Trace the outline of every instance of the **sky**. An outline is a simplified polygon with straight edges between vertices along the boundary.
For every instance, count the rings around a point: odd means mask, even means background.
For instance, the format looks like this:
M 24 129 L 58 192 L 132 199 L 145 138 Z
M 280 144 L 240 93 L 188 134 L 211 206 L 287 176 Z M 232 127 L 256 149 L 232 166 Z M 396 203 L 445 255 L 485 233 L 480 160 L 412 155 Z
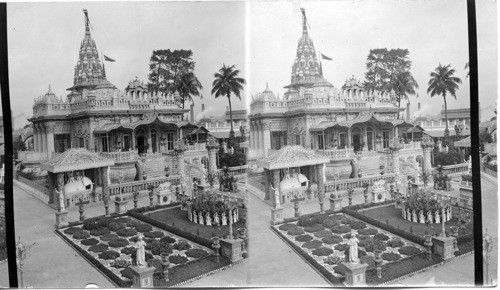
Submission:
M 58 96 L 65 96 L 70 92 L 65 90 L 71 87 L 80 44 L 84 34 L 84 7 L 88 10 L 90 21 L 93 28 L 92 36 L 96 42 L 98 51 L 116 60 L 114 63 L 105 62 L 107 79 L 123 91 L 129 82 L 137 77 L 146 83 L 149 70 L 149 59 L 154 49 L 191 49 L 196 63 L 195 73 L 204 87 L 202 91 L 203 99 L 195 99 L 195 117 L 201 118 L 201 103 L 205 104 L 205 116 L 222 115 L 228 105 L 227 98 L 215 98 L 210 94 L 214 74 L 224 65 L 235 65 L 240 71 L 240 76 L 245 77 L 245 2 L 182 2 L 160 3 L 156 2 L 140 3 L 135 2 L 77 3 L 9 3 L 7 9 L 11 105 L 15 119 L 17 129 L 27 123 L 26 118 L 32 116 L 33 98 L 45 94 L 50 83 L 53 92 Z M 242 100 L 232 99 L 233 110 L 245 108 L 245 91 L 242 91 Z
M 450 64 L 456 71 L 455 75 L 463 80 L 457 95 L 457 100 L 447 97 L 448 109 L 470 107 L 469 80 L 466 76 L 467 72 L 464 68 L 468 60 L 468 37 L 466 0 L 370 0 L 338 1 L 295 1 L 253 2 L 251 6 L 250 29 L 250 86 L 246 88 L 252 95 L 263 91 L 267 82 L 274 93 L 282 96 L 285 91 L 284 86 L 290 83 L 292 63 L 295 59 L 297 44 L 302 32 L 300 6 L 305 9 L 310 28 L 309 33 L 313 40 L 316 50 L 334 60 L 322 62 L 324 77 L 339 89 L 347 78 L 353 76 L 363 81 L 366 70 L 366 59 L 371 48 L 405 48 L 409 50 L 412 63 L 411 71 L 419 86 L 418 93 L 419 97 L 410 97 L 412 116 L 422 116 L 439 113 L 443 105 L 443 98 L 439 96 L 430 97 L 426 92 L 428 85 L 429 75 L 440 63 L 444 65 Z M 479 0 L 476 4 L 478 27 L 479 94 L 482 108 L 486 108 L 482 113 L 482 119 L 492 117 L 497 95 L 497 41 L 496 2 L 488 0 Z M 421 111 L 417 112 L 417 102 L 421 103 Z
M 290 79 L 291 67 L 295 57 L 297 42 L 301 34 L 301 21 L 300 6 L 305 8 L 316 50 L 332 58 L 332 61 L 323 61 L 324 77 L 339 89 L 352 74 L 359 79 L 364 79 L 366 57 L 372 48 L 409 48 L 412 64 L 412 73 L 419 84 L 418 97 L 410 96 L 412 117 L 438 114 L 444 104 L 441 96 L 431 98 L 426 92 L 429 75 L 439 64 L 451 65 L 463 82 L 457 94 L 457 100 L 447 97 L 449 109 L 469 107 L 469 82 L 464 67 L 468 60 L 466 0 L 335 0 L 326 1 L 196 2 L 172 2 L 42 3 L 8 3 L 8 31 L 11 102 L 16 128 L 23 126 L 32 114 L 33 98 L 46 93 L 49 83 L 55 95 L 65 97 L 72 82 L 79 46 L 84 34 L 84 17 L 81 9 L 87 8 L 93 29 L 92 34 L 99 52 L 116 59 L 115 63 L 106 62 L 107 78 L 122 91 L 134 77 L 147 81 L 149 57 L 154 49 L 192 49 L 196 65 L 195 72 L 204 87 L 201 100 L 195 98 L 195 118 L 215 116 L 223 114 L 228 104 L 225 98 L 215 100 L 210 94 L 213 75 L 223 64 L 236 65 L 247 82 L 241 101 L 233 100 L 233 109 L 244 109 L 250 100 L 249 96 L 263 91 L 268 83 L 271 90 L 282 96 Z M 477 0 L 476 5 L 478 26 L 479 92 L 483 120 L 491 118 L 496 104 L 498 79 L 497 6 L 493 0 Z M 206 107 L 205 115 L 200 113 L 202 102 Z M 421 112 L 416 111 L 418 101 L 422 107 Z

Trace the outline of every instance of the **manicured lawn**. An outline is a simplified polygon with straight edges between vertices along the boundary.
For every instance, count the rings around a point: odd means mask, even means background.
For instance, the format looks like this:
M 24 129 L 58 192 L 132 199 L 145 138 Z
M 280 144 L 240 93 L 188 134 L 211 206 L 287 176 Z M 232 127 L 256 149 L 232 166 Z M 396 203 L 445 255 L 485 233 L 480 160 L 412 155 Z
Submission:
M 440 224 L 431 224 L 428 226 L 425 224 L 411 222 L 403 219 L 401 215 L 401 209 L 397 209 L 394 205 L 388 205 L 388 206 L 365 210 L 358 213 L 360 213 L 385 223 L 386 223 L 388 219 L 388 224 L 395 227 L 398 227 L 402 230 L 409 232 L 411 227 L 414 234 L 422 236 L 426 234 L 430 234 L 441 233 L 442 225 Z M 465 233 L 463 229 L 459 229 L 459 235 L 469 234 L 473 232 L 473 219 L 470 220 L 472 221 L 466 226 Z M 450 231 L 449 227 L 456 225 L 454 219 L 451 220 L 445 223 L 446 231 Z M 458 216 L 458 208 L 452 207 L 452 217 Z
M 161 222 L 170 225 L 174 224 L 174 226 L 180 229 L 185 230 L 194 234 L 197 234 L 198 230 L 200 236 L 209 239 L 214 236 L 225 236 L 229 234 L 229 226 L 222 226 L 216 227 L 197 224 L 188 220 L 187 215 L 187 211 L 182 211 L 178 206 L 177 208 L 167 209 L 162 210 L 149 213 L 144 213 L 144 215 Z M 241 220 L 234 224 L 233 225 L 233 235 L 237 234 L 237 229 L 245 227 L 245 226 Z

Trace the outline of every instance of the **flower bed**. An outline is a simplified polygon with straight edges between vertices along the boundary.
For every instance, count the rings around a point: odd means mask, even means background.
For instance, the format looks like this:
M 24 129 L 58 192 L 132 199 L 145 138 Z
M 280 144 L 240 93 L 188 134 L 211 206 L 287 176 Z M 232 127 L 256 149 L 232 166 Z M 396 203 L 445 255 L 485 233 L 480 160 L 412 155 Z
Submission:
M 420 254 L 426 250 L 423 247 L 360 220 L 344 214 L 337 214 L 332 216 L 322 215 L 320 217 L 308 216 L 293 222 L 282 224 L 272 228 L 278 233 L 287 240 L 287 242 L 310 262 L 315 267 L 322 273 L 332 273 L 325 276 L 334 283 L 338 283 L 342 280 L 344 275 L 337 266 L 347 257 L 348 246 L 347 241 L 351 236 L 351 232 L 355 234 L 359 241 L 358 248 L 358 256 L 362 262 L 370 264 L 369 269 L 374 267 L 374 250 L 381 250 L 383 259 L 382 266 Z M 324 224 L 332 226 L 326 228 Z M 299 236 L 295 234 L 302 232 Z
M 160 253 L 168 253 L 170 262 L 169 269 L 173 269 L 179 265 L 189 264 L 194 261 L 213 255 L 213 250 L 182 238 L 170 232 L 152 226 L 130 217 L 126 219 L 122 218 L 96 219 L 79 226 L 74 225 L 70 228 L 58 230 L 59 234 L 68 241 L 90 261 L 110 277 L 119 287 L 126 287 L 131 285 L 131 278 L 124 269 L 132 264 L 136 254 L 135 243 L 140 235 L 147 242 L 146 257 L 147 262 L 156 267 L 161 260 Z

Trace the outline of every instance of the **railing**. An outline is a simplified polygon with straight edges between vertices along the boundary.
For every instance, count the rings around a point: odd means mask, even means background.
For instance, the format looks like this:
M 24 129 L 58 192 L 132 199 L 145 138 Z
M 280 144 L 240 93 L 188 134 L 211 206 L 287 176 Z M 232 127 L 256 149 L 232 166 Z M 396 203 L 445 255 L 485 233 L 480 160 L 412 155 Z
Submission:
M 97 187 L 96 190 L 95 195 L 96 193 L 95 199 L 92 198 L 92 190 L 86 190 L 73 192 L 69 194 L 68 193 L 66 197 L 67 199 L 67 207 L 69 207 L 73 206 L 81 201 L 86 202 L 98 202 L 103 200 L 102 189 L 102 187 Z
M 49 195 L 49 189 L 46 187 L 34 181 L 28 179 L 20 175 L 18 175 L 18 181 L 19 181 L 41 192 L 45 194 L 45 195 Z
M 46 152 L 23 151 L 22 152 L 21 150 L 18 154 L 18 158 L 26 162 L 37 162 L 49 160 Z
M 460 187 L 468 188 L 472 188 L 472 182 L 466 181 L 460 181 Z
M 135 151 L 125 151 L 123 152 L 102 152 L 101 151 L 100 156 L 107 158 L 112 159 L 116 162 L 120 162 L 133 161 L 138 159 L 138 156 Z
M 148 190 L 148 186 L 157 186 L 165 182 L 169 181 L 173 185 L 178 185 L 180 182 L 180 177 L 176 175 L 176 176 L 163 177 L 159 178 L 151 179 L 140 181 L 136 181 L 128 182 L 120 184 L 114 184 L 109 186 L 108 191 L 110 196 L 117 195 L 120 193 L 120 188 L 122 189 L 122 193 L 132 193 L 144 190 Z
M 419 141 L 414 141 L 416 142 L 411 142 L 407 144 L 403 144 L 403 146 L 402 150 L 415 149 L 419 149 L 423 148 L 421 146 L 421 142 Z
M 206 144 L 204 143 L 196 143 L 192 145 L 187 145 L 186 148 L 187 146 L 187 151 L 192 151 L 207 150 L 206 148 Z
M 363 187 L 363 184 L 367 182 L 369 184 L 383 179 L 388 183 L 392 182 L 394 178 L 394 174 L 387 174 L 383 175 L 358 178 L 346 179 L 326 182 L 324 185 L 325 189 L 325 193 L 330 192 L 335 192 L 335 188 L 336 186 L 338 191 L 346 190 L 350 188 L 359 188 Z
M 467 163 L 461 163 L 463 164 L 449 165 L 443 166 L 443 173 L 449 175 L 453 175 L 463 173 L 465 173 L 469 171 L 469 164 Z M 432 168 L 431 171 L 433 173 L 437 171 L 437 168 Z
M 242 165 L 244 166 L 229 167 L 229 174 L 233 176 L 238 175 L 243 175 L 248 173 L 248 170 L 249 166 L 247 165 Z M 218 168 L 217 173 L 219 177 L 222 173 L 223 175 L 223 169 L 219 169 Z
M 316 153 L 320 155 L 330 157 L 328 158 L 336 160 L 339 159 L 344 159 L 349 158 L 354 151 L 352 150 L 354 149 L 345 148 L 347 149 L 340 149 L 320 150 L 316 150 Z

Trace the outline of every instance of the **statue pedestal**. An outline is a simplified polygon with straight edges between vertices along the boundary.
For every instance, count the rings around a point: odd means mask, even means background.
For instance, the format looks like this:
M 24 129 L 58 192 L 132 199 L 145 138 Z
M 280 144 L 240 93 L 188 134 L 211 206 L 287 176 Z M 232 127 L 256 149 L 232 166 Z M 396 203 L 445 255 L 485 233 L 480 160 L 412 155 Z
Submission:
M 377 188 L 372 190 L 372 202 L 375 203 L 379 203 L 384 202 L 386 198 L 386 194 L 387 190 L 384 188 Z M 379 198 L 379 195 L 381 195 L 381 198 Z
M 342 199 L 340 198 L 332 199 L 334 198 L 329 198 L 330 202 L 330 210 L 335 211 L 340 211 L 342 208 Z
M 161 191 L 157 193 L 156 194 L 157 198 L 157 202 L 160 206 L 161 205 L 169 204 L 176 201 L 176 196 L 170 191 Z
M 274 225 L 283 222 L 284 218 L 283 217 L 283 212 L 284 208 L 280 206 L 280 207 L 275 208 L 271 208 L 271 224 Z
M 66 226 L 69 224 L 67 219 L 68 213 L 67 211 L 63 211 L 61 212 L 56 212 L 56 228 L 61 228 Z
M 115 205 L 115 213 L 119 214 L 124 213 L 127 211 L 127 205 L 128 201 L 126 200 L 118 201 L 116 200 L 114 201 Z
M 454 242 L 455 238 L 453 237 L 434 237 L 432 238 L 433 246 L 433 252 L 439 255 L 445 260 L 455 257 L 453 249 L 454 247 Z
M 343 267 L 345 271 L 345 282 L 344 282 L 346 286 L 359 287 L 367 286 L 366 285 L 366 270 L 368 266 L 368 264 L 358 263 L 356 264 L 348 262 L 345 262 L 341 263 L 341 267 Z
M 222 256 L 228 257 L 231 261 L 232 262 L 234 262 L 242 259 L 242 252 L 241 250 L 242 246 L 241 246 L 243 241 L 242 239 L 221 239 L 220 242 L 222 254 Z
M 153 282 L 153 276 L 155 269 L 155 267 L 148 267 L 130 266 L 133 278 L 133 284 L 132 288 L 152 288 L 154 287 Z

